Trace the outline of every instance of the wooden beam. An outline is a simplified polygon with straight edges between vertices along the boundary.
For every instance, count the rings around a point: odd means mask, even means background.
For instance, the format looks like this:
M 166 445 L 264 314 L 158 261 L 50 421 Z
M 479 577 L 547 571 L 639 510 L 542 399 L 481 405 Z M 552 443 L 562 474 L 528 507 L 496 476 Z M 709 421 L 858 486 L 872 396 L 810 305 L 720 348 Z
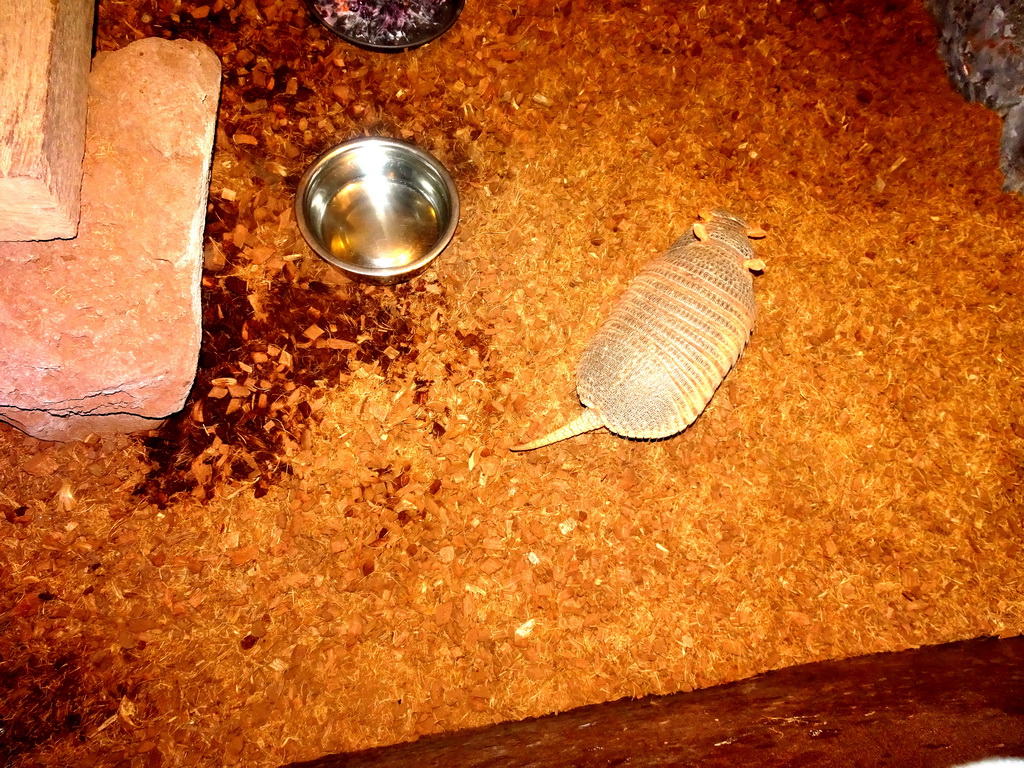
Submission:
M 451 766 L 501 766 L 505 768 L 602 768 L 615 765 L 648 768 L 675 766 L 774 768 L 781 766 L 905 766 L 941 768 L 994 756 L 1024 754 L 1024 637 L 1001 640 L 981 639 L 909 651 L 814 663 L 773 671 L 756 678 L 686 693 L 594 705 L 550 716 L 425 737 L 417 741 L 290 764 L 282 768 L 444 768 Z
M 0 191 L 0 240 L 40 240 L 75 237 L 78 223 L 87 104 L 88 80 L 96 0 L 1 0 L 0 5 Z

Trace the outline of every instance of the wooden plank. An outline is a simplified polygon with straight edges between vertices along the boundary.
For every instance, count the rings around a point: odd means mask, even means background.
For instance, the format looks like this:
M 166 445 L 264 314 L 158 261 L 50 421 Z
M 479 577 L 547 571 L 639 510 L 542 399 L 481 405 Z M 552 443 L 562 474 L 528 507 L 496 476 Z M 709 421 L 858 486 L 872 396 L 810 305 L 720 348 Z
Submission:
M 283 768 L 434 768 L 487 765 L 508 768 L 599 768 L 624 764 L 636 768 L 663 768 L 670 766 L 773 768 L 780 766 L 833 766 L 947 768 L 955 763 L 1024 752 L 1024 708 L 1020 705 L 1024 678 L 1024 637 L 1003 640 L 981 639 L 902 652 L 807 664 L 774 671 L 750 680 L 670 696 L 629 699 L 585 707 L 550 716 L 425 737 L 418 741 L 289 764 Z
M 3 0 L 0 4 L 0 126 L 0 240 L 38 240 L 75 237 L 78 222 L 86 121 L 88 78 L 96 0 Z

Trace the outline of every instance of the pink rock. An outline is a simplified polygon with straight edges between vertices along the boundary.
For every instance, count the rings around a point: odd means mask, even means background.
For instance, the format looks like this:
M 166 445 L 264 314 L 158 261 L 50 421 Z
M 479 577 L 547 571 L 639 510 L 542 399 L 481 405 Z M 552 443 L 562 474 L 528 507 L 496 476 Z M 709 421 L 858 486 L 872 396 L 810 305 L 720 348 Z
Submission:
M 97 55 L 91 75 L 81 214 L 78 238 L 64 241 L 0 243 L 0 418 L 33 436 L 49 440 L 74 440 L 92 433 L 126 432 L 153 428 L 182 407 L 195 377 L 201 330 L 200 286 L 203 230 L 220 81 L 220 60 L 201 43 L 150 38 L 132 44 L 117 52 Z

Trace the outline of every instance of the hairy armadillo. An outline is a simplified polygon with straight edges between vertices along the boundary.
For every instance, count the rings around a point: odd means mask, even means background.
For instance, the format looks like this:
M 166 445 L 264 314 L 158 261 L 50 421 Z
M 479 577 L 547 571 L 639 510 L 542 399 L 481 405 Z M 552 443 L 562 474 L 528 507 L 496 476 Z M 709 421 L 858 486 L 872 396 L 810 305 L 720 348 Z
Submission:
M 702 214 L 692 233 L 680 239 L 662 256 L 649 263 L 631 283 L 584 351 L 577 367 L 577 392 L 585 410 L 569 424 L 544 436 L 512 448 L 517 451 L 531 450 L 603 427 L 620 436 L 642 439 L 666 438 L 683 430 L 697 418 L 742 352 L 754 328 L 755 312 L 752 271 L 763 271 L 764 263 L 756 258 L 747 237 L 764 236 L 764 231 L 749 227 L 743 220 L 720 209 Z

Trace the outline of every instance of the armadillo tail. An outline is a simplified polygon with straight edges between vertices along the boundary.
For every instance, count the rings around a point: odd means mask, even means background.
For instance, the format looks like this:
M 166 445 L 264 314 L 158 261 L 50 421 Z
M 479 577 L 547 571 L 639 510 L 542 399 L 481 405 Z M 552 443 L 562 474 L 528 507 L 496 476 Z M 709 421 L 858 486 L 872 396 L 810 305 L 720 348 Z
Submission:
M 532 441 L 512 447 L 511 451 L 528 451 L 549 445 L 599 428 L 603 426 L 600 416 L 594 409 L 586 408 L 577 418 L 560 428 Z

